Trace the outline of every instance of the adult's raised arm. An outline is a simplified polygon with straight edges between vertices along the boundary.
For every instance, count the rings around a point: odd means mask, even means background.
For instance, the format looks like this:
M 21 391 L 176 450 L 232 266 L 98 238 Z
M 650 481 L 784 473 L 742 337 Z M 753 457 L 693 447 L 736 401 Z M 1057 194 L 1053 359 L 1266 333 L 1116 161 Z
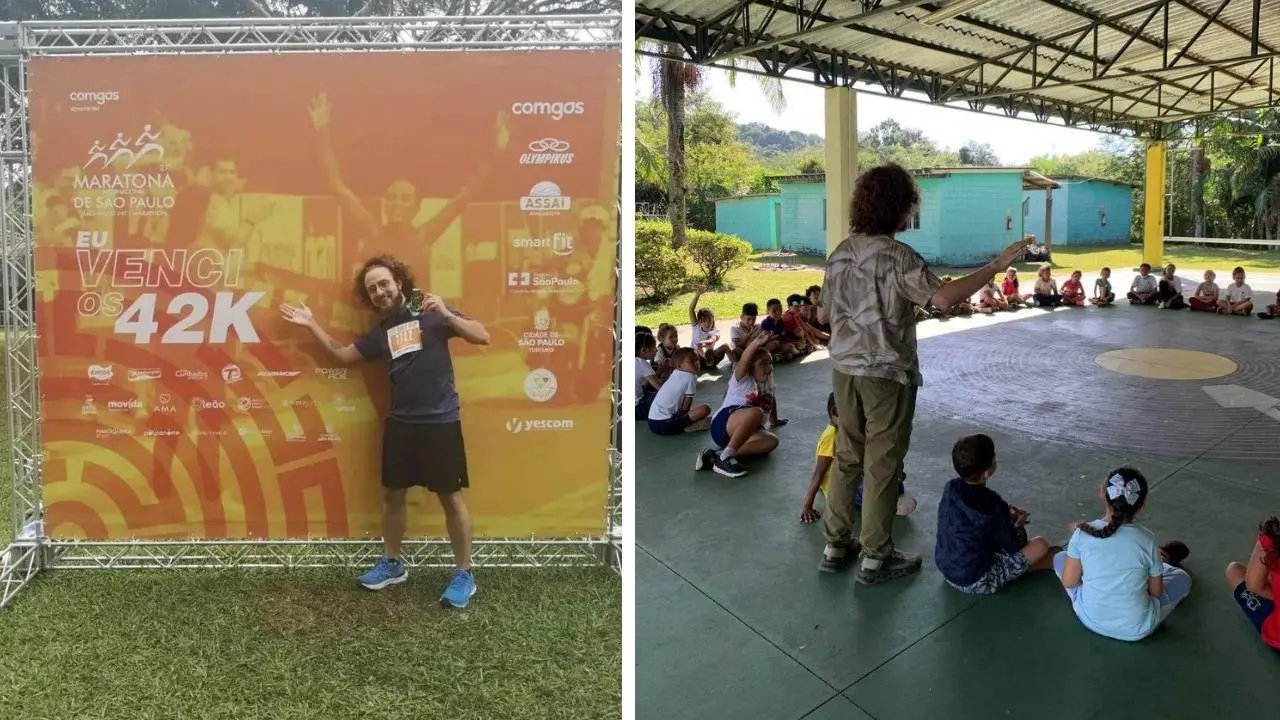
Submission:
M 994 275 L 1004 271 L 1022 254 L 1032 241 L 1026 237 L 1013 243 L 1000 255 L 988 264 L 977 270 L 943 285 L 933 295 L 931 305 L 940 308 L 948 308 L 972 296 L 988 283 Z M 906 272 L 911 272 L 915 270 L 907 268 Z

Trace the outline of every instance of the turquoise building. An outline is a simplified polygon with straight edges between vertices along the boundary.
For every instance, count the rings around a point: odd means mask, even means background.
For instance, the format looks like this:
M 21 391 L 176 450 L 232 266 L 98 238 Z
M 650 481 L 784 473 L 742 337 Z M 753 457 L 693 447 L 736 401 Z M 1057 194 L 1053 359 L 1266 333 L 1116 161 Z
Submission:
M 1131 242 L 1132 228 L 1133 186 L 1117 181 L 1071 176 L 1054 178 L 1062 187 L 1052 191 L 1051 242 L 1053 246 L 1110 244 L 1123 245 Z M 1042 245 L 1045 241 L 1046 191 L 1039 189 L 1024 192 L 1025 225 L 1029 234 L 1033 234 Z
M 777 194 L 759 194 L 730 197 L 716 200 L 716 232 L 735 236 L 750 243 L 754 249 L 761 251 L 777 250 L 780 246 L 779 234 L 780 220 L 779 210 L 781 200 Z
M 959 267 L 984 264 L 1025 233 L 1040 234 L 1025 227 L 1024 190 L 1059 187 L 1056 183 L 1026 168 L 944 168 L 913 171 L 921 191 L 921 206 L 907 230 L 897 236 L 934 264 Z M 811 254 L 826 255 L 826 194 L 824 174 L 778 177 L 780 193 L 769 197 L 777 200 L 777 207 L 766 209 L 764 204 L 735 206 L 748 198 L 717 201 L 717 232 L 731 232 L 756 244 L 756 237 L 777 237 L 782 249 Z M 722 206 L 736 231 L 720 224 Z

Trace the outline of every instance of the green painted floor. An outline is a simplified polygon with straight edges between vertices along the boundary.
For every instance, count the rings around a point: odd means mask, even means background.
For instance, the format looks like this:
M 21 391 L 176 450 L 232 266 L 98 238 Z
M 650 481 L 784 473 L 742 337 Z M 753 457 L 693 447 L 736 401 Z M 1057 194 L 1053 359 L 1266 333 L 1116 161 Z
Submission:
M 782 416 L 791 419 L 772 458 L 746 463 L 752 474 L 737 480 L 692 470 L 698 450 L 710 443 L 706 433 L 659 439 L 637 424 L 636 718 L 898 719 L 1025 718 L 1052 720 L 1274 717 L 1280 697 L 1280 654 L 1264 648 L 1233 600 L 1221 571 L 1229 560 L 1245 560 L 1262 517 L 1280 510 L 1280 324 L 1119 306 L 1108 310 L 1023 311 L 1015 321 L 932 337 L 920 343 L 927 384 L 921 393 L 907 472 L 920 508 L 894 528 L 898 546 L 925 554 L 925 570 L 917 576 L 875 587 L 858 587 L 850 573 L 832 576 L 816 571 L 824 541 L 820 525 L 802 525 L 798 518 L 830 387 L 830 363 L 818 355 L 777 371 Z M 1025 578 L 996 596 L 975 600 L 948 587 L 932 564 L 936 509 L 942 486 L 952 476 L 949 454 L 953 441 L 972 432 L 988 432 L 997 442 L 1000 468 L 990 487 L 1033 514 L 1029 531 L 1063 543 L 1069 522 L 1098 517 L 1097 486 L 1113 466 L 1133 463 L 1155 487 L 1141 521 L 1162 539 L 1181 538 L 1193 551 L 1185 567 L 1197 581 L 1192 593 L 1154 636 L 1133 645 L 1096 636 L 1079 624 L 1052 573 Z M 1210 380 L 1158 381 L 1113 373 L 1092 363 L 1098 353 L 1128 347 L 1182 348 L 1225 355 L 1240 367 L 1233 375 Z M 709 374 L 700 381 L 698 401 L 720 406 L 725 377 Z M 1213 397 L 1233 397 L 1246 407 L 1223 408 Z

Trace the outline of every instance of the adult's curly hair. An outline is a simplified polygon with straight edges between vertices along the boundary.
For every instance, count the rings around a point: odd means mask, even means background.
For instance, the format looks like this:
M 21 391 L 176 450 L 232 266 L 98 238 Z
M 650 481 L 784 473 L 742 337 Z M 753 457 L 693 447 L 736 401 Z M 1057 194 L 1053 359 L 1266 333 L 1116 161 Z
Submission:
M 368 259 L 354 277 L 354 294 L 364 306 L 371 308 L 375 307 L 365 284 L 365 277 L 370 270 L 377 267 L 385 268 L 390 271 L 402 294 L 408 293 L 412 288 L 416 287 L 416 282 L 407 264 L 391 255 L 384 254 Z
M 911 174 L 899 165 L 891 163 L 864 172 L 857 180 L 849 209 L 850 229 L 854 234 L 875 235 L 892 235 L 906 228 L 907 221 L 920 203 L 919 190 Z

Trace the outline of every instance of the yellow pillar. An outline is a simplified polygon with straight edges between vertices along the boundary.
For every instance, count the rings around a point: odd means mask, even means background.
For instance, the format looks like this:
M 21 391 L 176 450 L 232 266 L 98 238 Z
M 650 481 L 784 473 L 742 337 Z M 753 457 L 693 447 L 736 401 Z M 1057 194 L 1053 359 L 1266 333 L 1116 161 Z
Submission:
M 848 209 L 857 173 L 858 162 L 856 104 L 856 93 L 851 87 L 833 87 L 825 90 L 825 160 L 826 182 L 826 248 L 828 255 L 847 236 L 849 222 Z
M 1157 268 L 1163 266 L 1163 242 L 1165 234 L 1165 215 L 1164 210 L 1167 151 L 1166 141 L 1162 140 L 1148 141 L 1146 152 L 1144 207 L 1143 261 Z

